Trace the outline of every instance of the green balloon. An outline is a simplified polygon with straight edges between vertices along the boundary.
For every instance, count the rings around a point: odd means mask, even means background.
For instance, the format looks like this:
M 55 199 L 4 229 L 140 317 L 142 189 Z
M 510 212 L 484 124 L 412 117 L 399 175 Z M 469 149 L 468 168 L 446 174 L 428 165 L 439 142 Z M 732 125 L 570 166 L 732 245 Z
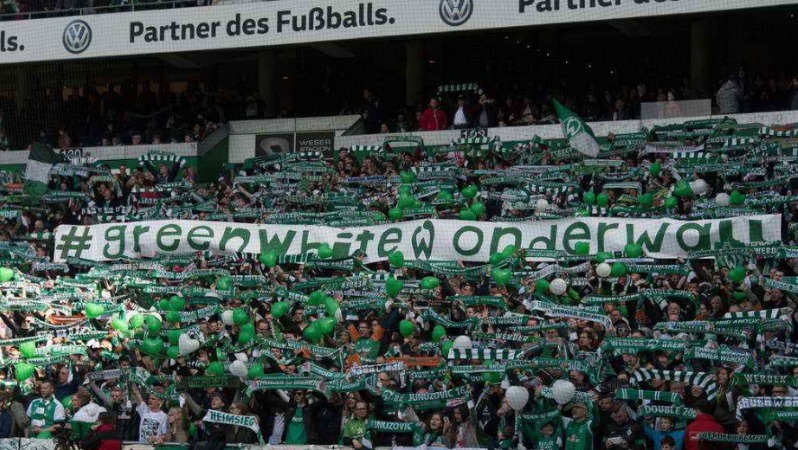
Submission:
M 597 197 L 597 202 L 598 206 L 603 207 L 607 207 L 609 203 L 609 197 L 604 193 L 600 193 Z
M 485 205 L 481 202 L 476 202 L 471 205 L 469 209 L 472 211 L 477 218 L 481 217 L 485 215 L 486 211 Z
M 688 197 L 693 194 L 692 190 L 687 180 L 683 179 L 678 181 L 674 187 L 673 194 L 678 197 Z
M 474 213 L 474 212 L 469 209 L 460 209 L 459 215 L 459 219 L 461 220 L 468 221 L 473 221 L 477 219 L 477 217 Z
M 440 280 L 438 278 L 430 276 L 431 277 L 426 277 L 421 280 L 420 284 L 421 288 L 426 289 L 433 289 L 437 288 L 440 284 Z
M 489 262 L 491 265 L 495 265 L 500 263 L 506 260 L 508 257 L 501 252 L 499 252 L 492 254 L 489 258 Z
M 411 171 L 401 171 L 400 174 L 400 179 L 401 179 L 403 183 L 411 183 L 415 182 L 417 178 L 415 173 Z
M 746 277 L 746 272 L 745 268 L 739 266 L 729 271 L 728 275 L 731 280 L 736 283 L 740 283 L 744 281 Z
M 624 247 L 624 251 L 627 257 L 632 258 L 640 258 L 643 254 L 643 250 L 641 246 L 637 244 L 628 244 Z
M 583 202 L 587 205 L 592 205 L 594 204 L 596 200 L 596 196 L 594 192 L 590 191 L 583 193 Z
M 625 264 L 621 262 L 615 262 L 611 267 L 611 276 L 614 277 L 620 277 L 626 275 L 627 271 L 627 268 Z
M 391 265 L 395 268 L 400 268 L 404 267 L 405 261 L 403 253 L 399 250 L 395 250 L 389 254 L 389 261 Z
M 321 330 L 323 335 L 327 336 L 333 333 L 337 324 L 336 318 L 327 316 L 318 320 L 320 330 Z
M 415 327 L 412 321 L 408 320 L 405 319 L 400 322 L 399 326 L 400 332 L 404 337 L 408 337 L 414 334 Z
M 147 338 L 143 340 L 141 348 L 145 353 L 152 355 L 158 355 L 162 351 L 164 344 L 162 340 L 157 338 Z
M 607 252 L 598 252 L 596 255 L 596 259 L 598 263 L 603 263 L 608 259 L 610 259 L 614 257 L 613 253 Z
M 308 341 L 312 343 L 317 343 L 321 338 L 323 334 L 316 322 L 314 322 L 303 330 L 303 334 L 304 338 Z
M 309 295 L 308 300 L 308 304 L 311 306 L 319 306 L 324 302 L 326 298 L 326 294 L 322 291 L 314 291 Z
M 237 342 L 238 340 L 238 343 L 243 345 L 249 343 L 253 339 L 255 334 L 254 331 L 247 330 L 241 329 L 239 332 Z
M 166 313 L 165 318 L 167 322 L 172 323 L 177 323 L 181 321 L 181 317 L 179 312 L 175 311 L 170 311 Z
M 9 268 L 3 267 L 4 268 L 0 268 L 0 282 L 7 282 L 13 280 L 15 274 L 13 270 Z
M 15 372 L 17 381 L 21 383 L 33 376 L 36 367 L 32 364 L 24 362 L 15 364 Z
M 589 217 L 590 215 L 590 211 L 583 209 L 579 208 L 575 213 L 575 217 Z
M 678 204 L 678 199 L 675 197 L 671 196 L 666 198 L 664 204 L 666 208 L 675 208 Z
M 333 256 L 333 252 L 332 248 L 329 244 L 325 243 L 323 243 L 319 246 L 318 253 L 318 257 L 322 259 L 328 259 L 332 257 Z
M 469 185 L 461 191 L 461 193 L 466 199 L 471 200 L 476 197 L 478 193 L 478 189 L 477 186 L 473 185 Z
M 392 208 L 388 211 L 388 216 L 390 220 L 395 221 L 401 220 L 403 215 L 403 211 L 399 206 Z
M 415 198 L 410 195 L 411 194 L 400 193 L 397 200 L 397 205 L 402 209 L 408 208 L 413 206 L 415 202 Z
M 170 301 L 168 298 L 164 298 L 160 300 L 159 299 L 158 306 L 159 310 L 162 311 L 169 311 L 170 309 Z
M 260 378 L 264 376 L 264 371 L 263 367 L 260 363 L 256 363 L 249 367 L 248 371 L 247 376 L 250 379 L 256 379 Z
M 535 292 L 540 294 L 544 294 L 548 292 L 549 290 L 549 282 L 544 279 L 540 279 L 536 281 L 535 288 Z
M 68 395 L 68 396 L 61 398 L 60 401 L 64 408 L 68 409 L 72 409 L 73 404 L 72 406 L 73 395 Z
M 179 296 L 172 296 L 169 301 L 170 309 L 172 311 L 181 311 L 185 308 L 186 304 L 186 303 L 185 299 Z
M 36 343 L 32 341 L 28 341 L 20 344 L 19 349 L 20 353 L 26 358 L 31 358 L 35 356 L 36 347 Z
M 733 206 L 739 206 L 744 204 L 746 199 L 745 195 L 738 191 L 739 190 L 735 190 L 733 191 L 732 191 L 729 197 L 729 204 Z
M 209 375 L 223 376 L 224 374 L 224 367 L 221 363 L 217 361 L 212 361 L 208 366 L 205 372 Z
M 273 318 L 278 319 L 282 317 L 288 312 L 290 308 L 290 303 L 283 301 L 277 302 L 272 305 L 271 312 Z
M 453 347 L 453 342 L 451 341 L 444 341 L 441 346 L 441 354 L 445 357 L 447 357 Z
M 386 282 L 386 294 L 392 298 L 397 296 L 402 290 L 404 285 L 402 281 L 398 280 L 391 276 Z
M 233 322 L 237 325 L 241 326 L 249 322 L 249 316 L 247 312 L 244 308 L 238 307 L 233 310 Z
M 123 332 L 128 330 L 128 326 L 124 319 L 118 318 L 116 318 L 111 321 L 112 328 L 117 331 L 123 331 Z
M 410 194 L 412 191 L 411 187 L 407 185 L 400 185 L 398 189 L 398 193 L 401 194 Z
M 175 345 L 171 345 L 167 350 L 166 354 L 169 359 L 176 359 L 180 356 L 179 347 L 180 346 Z
M 231 277 L 227 276 L 223 276 L 218 279 L 216 285 L 217 290 L 228 290 L 232 287 L 233 281 Z
M 649 171 L 651 176 L 653 177 L 657 177 L 661 171 L 661 164 L 658 162 L 654 162 L 650 167 Z
M 512 273 L 510 269 L 496 268 L 492 270 L 491 275 L 495 283 L 499 286 L 505 286 L 509 281 L 511 277 Z
M 269 250 L 259 255 L 259 261 L 264 265 L 269 268 L 276 266 L 278 260 L 276 252 L 273 250 Z
M 137 329 L 141 328 L 144 324 L 145 318 L 146 317 L 140 314 L 135 314 L 130 317 L 128 322 L 129 326 L 129 328 L 133 329 Z
M 508 258 L 514 255 L 517 249 L 515 245 L 508 245 L 503 249 L 501 253 Z
M 574 248 L 577 255 L 585 256 L 590 254 L 590 244 L 586 242 L 577 242 Z
M 194 438 L 196 437 L 198 432 L 197 427 L 195 422 L 190 422 L 188 430 L 189 436 L 189 437 Z
M 434 328 L 432 332 L 432 339 L 435 343 L 439 342 L 446 336 L 446 332 L 444 327 L 439 324 L 437 324 Z
M 85 305 L 84 312 L 87 318 L 92 319 L 96 318 L 104 314 L 105 310 L 104 306 L 99 304 L 89 303 Z
M 490 371 L 492 372 L 483 372 L 482 375 L 483 380 L 487 383 L 498 383 L 502 381 L 503 377 L 503 372 L 496 372 Z M 483 362 L 485 366 L 490 366 L 494 364 L 494 361 L 487 360 Z
M 653 204 L 653 195 L 649 193 L 647 193 L 639 196 L 638 201 L 640 207 L 645 208 L 650 208 Z
M 327 297 L 324 301 L 324 305 L 326 314 L 331 317 L 335 315 L 335 312 L 341 307 L 335 299 L 331 297 Z
M 436 200 L 441 201 L 452 201 L 454 198 L 453 194 L 449 191 L 447 190 L 443 190 L 438 193 Z
M 147 315 L 145 320 L 147 327 L 148 332 L 152 334 L 156 334 L 161 331 L 162 325 L 162 321 L 156 317 L 152 315 Z
M 747 295 L 745 292 L 739 291 L 734 291 L 733 293 L 735 300 L 737 300 L 739 302 L 746 300 L 748 296 Z
M 181 330 L 179 329 L 172 329 L 167 331 L 167 337 L 170 345 L 178 345 L 181 334 L 183 334 Z

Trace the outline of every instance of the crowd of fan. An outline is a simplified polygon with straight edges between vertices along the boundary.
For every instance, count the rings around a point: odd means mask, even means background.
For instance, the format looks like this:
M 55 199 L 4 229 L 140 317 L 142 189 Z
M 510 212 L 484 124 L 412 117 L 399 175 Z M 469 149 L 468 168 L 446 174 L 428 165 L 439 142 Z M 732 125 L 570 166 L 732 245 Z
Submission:
M 251 160 L 210 184 L 201 184 L 179 158 L 142 158 L 140 168 L 121 167 L 113 177 L 108 166 L 60 168 L 52 177 L 49 194 L 33 205 L 19 197 L 19 178 L 6 178 L 0 236 L 3 265 L 17 270 L 16 279 L 41 286 L 40 296 L 70 293 L 67 285 L 123 306 L 119 315 L 96 315 L 86 306 L 52 300 L 45 308 L 1 307 L 5 383 L 0 395 L 0 437 L 58 437 L 64 430 L 86 450 L 122 440 L 189 443 L 217 449 L 225 443 L 257 443 L 259 434 L 246 426 L 203 421 L 210 410 L 255 417 L 266 443 L 301 445 L 347 445 L 359 449 L 396 445 L 459 448 L 607 449 L 697 450 L 705 445 L 739 450 L 786 449 L 798 445 L 798 430 L 791 408 L 736 409 L 741 397 L 794 397 L 798 368 L 793 352 L 795 293 L 762 283 L 763 278 L 782 282 L 798 274 L 793 256 L 756 255 L 730 266 L 717 260 L 662 261 L 648 272 L 643 265 L 610 279 L 598 274 L 599 255 L 585 256 L 584 283 L 556 296 L 544 281 L 563 276 L 555 271 L 539 280 L 533 275 L 549 264 L 524 260 L 534 252 L 515 248 L 496 258 L 521 272 L 517 283 L 499 282 L 483 264 L 452 262 L 445 277 L 432 266 L 395 260 L 362 265 L 362 255 L 353 255 L 349 266 L 255 255 L 224 256 L 203 253 L 133 259 L 121 266 L 81 261 L 51 263 L 52 233 L 58 225 L 157 219 L 186 219 L 267 223 L 325 223 L 344 227 L 330 217 L 347 208 L 369 223 L 400 220 L 420 204 L 433 207 L 421 217 L 476 218 L 483 220 L 540 220 L 577 215 L 627 215 L 650 194 L 654 202 L 636 211 L 646 217 L 692 218 L 738 185 L 751 198 L 777 200 L 740 208 L 739 214 L 783 212 L 786 246 L 796 203 L 795 175 L 782 182 L 779 174 L 794 173 L 792 163 L 755 155 L 753 145 L 778 142 L 769 129 L 748 136 L 750 146 L 736 147 L 725 142 L 746 128 L 726 120 L 603 139 L 605 158 L 621 162 L 615 169 L 580 172 L 582 157 L 555 140 L 484 149 L 467 142 L 445 148 L 404 151 L 388 146 L 376 154 L 346 148 L 324 160 L 315 154 Z M 666 290 L 662 301 L 605 301 L 598 310 L 612 325 L 576 318 L 549 316 L 527 309 L 529 300 L 542 297 L 570 308 L 588 296 L 622 297 Z M 534 186 L 537 180 L 512 171 L 525 164 L 551 168 L 568 189 L 540 190 L 525 201 L 501 199 L 510 192 L 487 182 L 493 170 Z M 670 141 L 689 148 L 702 142 L 701 152 L 743 167 L 757 157 L 752 173 L 701 171 L 700 159 L 687 174 L 667 149 L 660 153 L 644 151 L 652 141 Z M 204 307 L 169 295 L 147 293 L 146 286 L 215 290 L 221 311 L 184 320 L 181 315 Z M 379 275 L 389 273 L 410 283 L 437 277 L 425 292 L 384 294 Z M 78 351 L 64 327 L 83 312 L 90 319 L 82 325 L 101 334 Z M 325 289 L 320 307 L 315 290 L 340 277 L 345 281 L 369 279 L 358 295 L 375 302 L 353 302 L 341 284 Z M 693 346 L 750 356 L 752 364 L 687 357 Z M 260 276 L 258 285 L 231 286 L 227 276 L 170 277 L 207 269 L 223 269 L 233 276 Z M 679 328 L 681 323 L 733 321 L 741 315 L 762 319 L 729 330 Z M 433 176 L 441 191 L 429 198 L 414 174 L 424 167 L 440 167 Z M 48 355 L 46 348 L 72 347 L 58 362 L 37 365 L 35 356 Z M 489 356 L 480 357 L 450 356 L 463 339 Z M 205 344 L 185 355 L 180 334 L 196 324 L 191 338 Z M 770 373 L 777 382 L 738 383 L 737 374 Z M 250 392 L 245 388 L 265 376 L 278 387 Z M 697 192 L 685 192 L 680 177 L 705 180 Z M 704 374 L 704 378 L 640 377 L 643 373 Z M 478 208 L 468 204 L 470 186 L 483 184 Z M 520 386 L 530 399 L 519 408 L 508 393 Z M 163 324 L 133 319 L 135 312 L 163 315 Z M 155 275 L 141 287 L 124 270 Z M 641 182 L 642 189 L 606 187 L 610 181 Z M 622 337 L 651 347 L 612 348 Z M 20 283 L 0 284 L 10 303 Z M 162 353 L 158 329 L 177 353 Z M 327 384 L 305 389 L 297 385 L 310 379 Z M 11 339 L 44 336 L 32 346 Z M 244 374 L 233 371 L 239 360 L 249 365 Z M 304 172 L 300 179 L 279 176 L 294 171 Z M 285 310 L 287 292 L 299 294 Z M 515 351 L 515 359 L 501 360 L 504 351 Z M 709 137 L 723 138 L 713 151 Z M 721 443 L 701 433 L 719 433 Z M 777 320 L 762 314 L 777 310 Z

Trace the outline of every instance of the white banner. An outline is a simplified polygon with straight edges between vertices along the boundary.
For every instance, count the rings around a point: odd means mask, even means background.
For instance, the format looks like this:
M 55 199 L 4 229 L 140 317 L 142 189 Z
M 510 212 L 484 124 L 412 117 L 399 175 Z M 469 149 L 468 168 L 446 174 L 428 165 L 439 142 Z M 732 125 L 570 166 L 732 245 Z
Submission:
M 317 42 L 502 28 L 684 14 L 795 4 L 797 0 L 465 0 L 342 0 L 323 2 L 316 0 L 280 0 L 202 7 L 0 22 L 0 63 L 10 63 L 210 50 L 283 45 Z
M 190 221 L 156 221 L 86 226 L 60 225 L 56 231 L 54 260 L 59 263 L 71 257 L 100 261 L 202 251 L 230 254 L 240 252 L 258 254 L 272 250 L 278 255 L 303 255 L 316 252 L 321 244 L 327 244 L 333 249 L 333 258 L 346 258 L 358 250 L 365 252 L 365 262 L 385 261 L 393 250 L 402 251 L 408 260 L 455 260 L 486 262 L 492 254 L 512 244 L 519 249 L 533 248 L 564 251 L 574 255 L 576 243 L 587 242 L 590 246 L 590 253 L 620 251 L 629 243 L 639 244 L 648 256 L 655 258 L 684 258 L 692 251 L 707 250 L 756 242 L 781 241 L 781 220 L 779 215 L 761 215 L 724 219 L 689 221 L 664 219 L 579 218 L 523 223 L 474 222 L 451 220 L 422 220 L 365 227 L 338 228 L 307 225 L 280 225 Z

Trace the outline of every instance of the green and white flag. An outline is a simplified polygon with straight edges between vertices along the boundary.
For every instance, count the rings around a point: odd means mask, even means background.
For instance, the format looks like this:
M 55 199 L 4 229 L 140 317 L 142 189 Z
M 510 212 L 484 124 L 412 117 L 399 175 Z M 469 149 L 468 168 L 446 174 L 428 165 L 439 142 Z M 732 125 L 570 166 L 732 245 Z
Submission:
M 577 115 L 564 106 L 555 99 L 552 101 L 562 125 L 563 132 L 571 147 L 580 152 L 592 158 L 596 157 L 600 150 L 600 146 L 596 140 L 591 128 Z
M 39 197 L 46 193 L 51 171 L 55 164 L 67 161 L 64 157 L 42 144 L 34 144 L 30 150 L 26 167 L 26 171 L 25 192 L 29 195 Z

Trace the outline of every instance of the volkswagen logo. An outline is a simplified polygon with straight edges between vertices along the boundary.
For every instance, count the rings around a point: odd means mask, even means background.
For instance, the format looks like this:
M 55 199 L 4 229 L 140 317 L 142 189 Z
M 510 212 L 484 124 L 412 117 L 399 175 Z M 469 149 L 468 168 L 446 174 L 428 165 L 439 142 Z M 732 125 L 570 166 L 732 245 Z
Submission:
M 473 0 L 440 0 L 440 4 L 439 11 L 441 19 L 447 24 L 451 26 L 458 26 L 463 24 L 469 20 L 473 12 Z
M 62 41 L 64 46 L 67 51 L 74 54 L 78 54 L 83 52 L 90 46 L 92 38 L 92 31 L 89 25 L 84 20 L 72 20 L 66 27 L 64 31 Z

